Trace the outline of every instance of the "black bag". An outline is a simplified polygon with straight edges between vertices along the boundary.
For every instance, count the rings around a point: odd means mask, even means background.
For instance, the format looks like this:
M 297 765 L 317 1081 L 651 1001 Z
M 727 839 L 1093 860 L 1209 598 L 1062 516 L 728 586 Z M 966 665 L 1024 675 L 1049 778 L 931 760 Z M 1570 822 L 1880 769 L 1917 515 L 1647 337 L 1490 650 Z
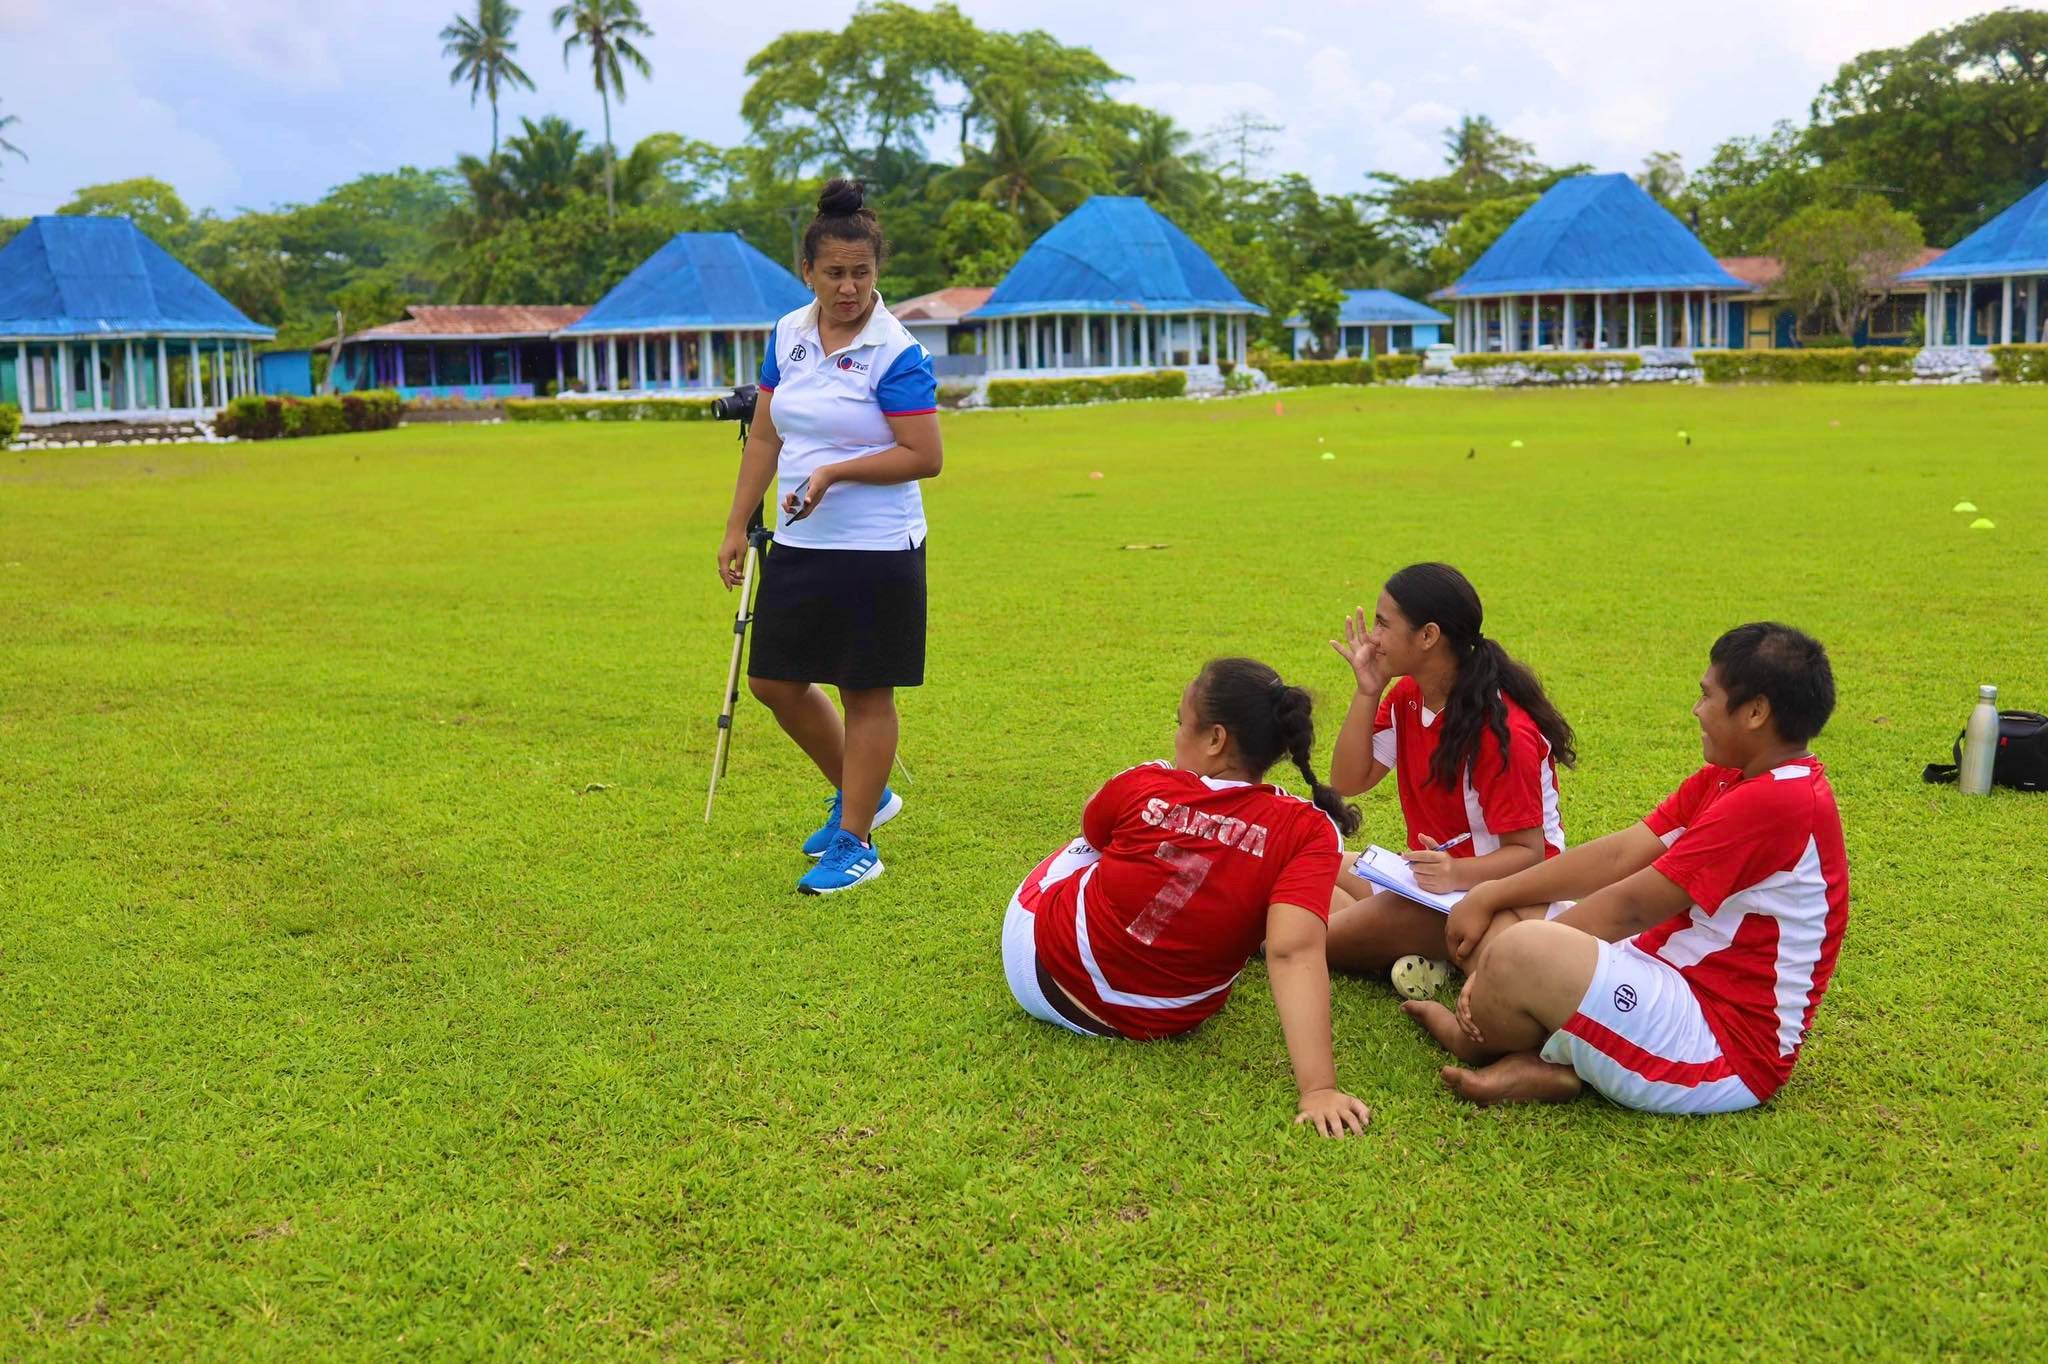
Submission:
M 2028 791 L 2048 790 L 2048 716 L 2026 711 L 2001 711 L 1992 774 L 1993 784 Z M 1930 764 L 1923 770 L 1923 781 L 1932 784 L 1950 784 L 1958 780 L 1964 738 L 1959 734 L 1952 751 L 1954 764 Z

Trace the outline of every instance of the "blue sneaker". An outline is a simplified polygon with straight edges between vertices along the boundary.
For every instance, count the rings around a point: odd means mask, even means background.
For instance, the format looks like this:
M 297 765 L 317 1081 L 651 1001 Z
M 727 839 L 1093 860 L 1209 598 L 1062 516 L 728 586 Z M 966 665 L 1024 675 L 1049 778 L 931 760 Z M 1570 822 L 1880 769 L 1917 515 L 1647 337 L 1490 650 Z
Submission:
M 800 893 L 810 895 L 830 894 L 849 889 L 880 876 L 884 869 L 878 853 L 871 843 L 866 844 L 841 829 L 816 865 L 801 878 L 797 888 Z
M 831 845 L 840 831 L 843 807 L 843 791 L 835 791 L 828 802 L 829 812 L 825 823 L 804 841 L 803 854 L 814 859 L 821 857 Z M 870 830 L 877 829 L 901 812 L 903 805 L 902 798 L 890 788 L 885 786 Z

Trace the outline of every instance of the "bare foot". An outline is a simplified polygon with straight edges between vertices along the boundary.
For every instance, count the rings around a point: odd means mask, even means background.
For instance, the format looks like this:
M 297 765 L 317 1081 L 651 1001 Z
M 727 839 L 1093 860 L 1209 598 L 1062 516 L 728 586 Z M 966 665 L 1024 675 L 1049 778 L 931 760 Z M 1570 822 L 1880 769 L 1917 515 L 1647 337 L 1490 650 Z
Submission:
M 1445 1066 L 1439 1073 L 1447 1090 L 1482 1107 L 1505 1103 L 1544 1102 L 1567 1102 L 1579 1096 L 1583 1083 L 1572 1068 L 1543 1061 L 1536 1052 L 1513 1053 L 1477 1071 Z
M 1491 1059 L 1495 1054 L 1476 1044 L 1458 1021 L 1454 1013 L 1445 1006 L 1433 1001 L 1404 1001 L 1401 1006 L 1403 1012 L 1420 1026 L 1446 1051 L 1461 1060 L 1472 1063 Z

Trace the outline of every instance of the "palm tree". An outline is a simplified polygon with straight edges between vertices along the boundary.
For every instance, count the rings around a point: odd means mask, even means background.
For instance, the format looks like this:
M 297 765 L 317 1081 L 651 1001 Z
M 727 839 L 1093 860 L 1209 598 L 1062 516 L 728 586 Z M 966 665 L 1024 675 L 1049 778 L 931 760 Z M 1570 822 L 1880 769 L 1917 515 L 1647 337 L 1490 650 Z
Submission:
M 988 104 L 990 147 L 963 147 L 963 164 L 940 179 L 942 191 L 971 195 L 999 204 L 1021 220 L 1043 228 L 1058 220 L 1064 208 L 1080 201 L 1088 193 L 1082 179 L 1093 167 L 1089 158 L 1071 152 L 1060 128 L 1039 116 L 1023 95 L 1007 95 Z
M 556 30 L 569 29 L 563 45 L 565 67 L 577 45 L 588 46 L 593 79 L 604 105 L 605 181 L 608 221 L 615 212 L 613 163 L 614 155 L 608 102 L 613 94 L 625 101 L 622 60 L 644 77 L 651 77 L 651 66 L 631 40 L 651 38 L 654 32 L 642 19 L 636 0 L 568 0 L 553 11 L 551 23 Z
M 12 152 L 26 161 L 28 159 L 25 152 L 0 135 L 0 152 Z M 19 123 L 19 117 L 12 115 L 0 115 L 0 133 L 4 133 L 5 129 Z
M 473 106 L 480 92 L 488 96 L 492 111 L 491 159 L 496 160 L 499 137 L 498 101 L 501 88 L 522 87 L 532 92 L 534 83 L 513 58 L 518 46 L 511 36 L 521 11 L 506 0 L 478 0 L 475 21 L 458 16 L 439 34 L 445 44 L 443 55 L 458 59 L 450 74 L 451 85 L 469 79 Z
M 505 175 L 518 198 L 522 212 L 556 212 L 571 191 L 588 186 L 583 169 L 585 134 L 558 115 L 547 115 L 538 122 L 522 118 L 522 131 L 506 139 Z
M 1203 177 L 1187 158 L 1189 134 L 1177 127 L 1169 116 L 1152 110 L 1141 110 L 1133 124 L 1130 135 L 1115 148 L 1109 169 L 1118 192 L 1145 198 L 1161 208 L 1175 206 L 1198 196 Z

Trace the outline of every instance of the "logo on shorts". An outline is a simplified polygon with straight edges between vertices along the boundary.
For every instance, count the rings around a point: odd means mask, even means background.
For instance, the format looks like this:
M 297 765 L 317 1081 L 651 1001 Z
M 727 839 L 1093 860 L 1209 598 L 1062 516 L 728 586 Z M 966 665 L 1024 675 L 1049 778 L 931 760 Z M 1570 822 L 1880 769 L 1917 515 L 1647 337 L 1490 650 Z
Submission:
M 1631 1012 L 1638 1004 L 1638 995 L 1634 988 L 1628 984 L 1623 984 L 1615 990 L 1613 997 L 1614 1006 L 1621 1012 Z
M 795 345 L 790 354 L 789 359 L 791 363 L 799 362 L 805 358 L 807 350 L 804 344 L 800 343 Z

